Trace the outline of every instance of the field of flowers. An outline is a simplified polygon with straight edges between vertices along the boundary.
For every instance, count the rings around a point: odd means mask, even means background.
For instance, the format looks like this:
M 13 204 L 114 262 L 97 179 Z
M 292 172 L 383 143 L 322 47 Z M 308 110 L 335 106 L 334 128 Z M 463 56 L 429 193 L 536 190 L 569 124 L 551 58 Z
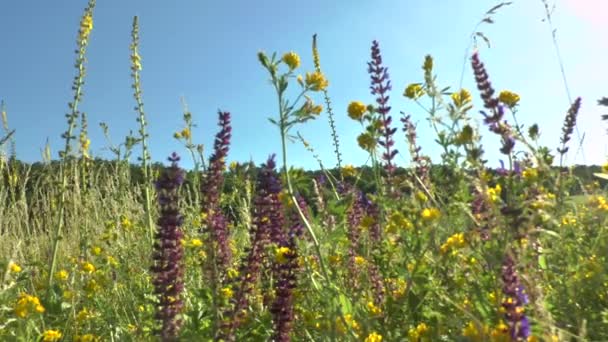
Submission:
M 432 161 L 417 143 L 416 126 L 409 115 L 396 115 L 388 95 L 392 87 L 378 41 L 372 42 L 368 70 L 374 102 L 351 101 L 347 108 L 333 108 L 314 35 L 311 54 L 315 70 L 300 71 L 301 56 L 294 52 L 275 54 L 258 53 L 259 63 L 268 75 L 279 105 L 270 121 L 280 133 L 282 150 L 270 152 L 264 164 L 226 162 L 231 146 L 231 113 L 219 111 L 217 134 L 209 157 L 205 157 L 202 146 L 193 142 L 193 114 L 184 110 L 184 128 L 173 136 L 185 146 L 184 153 L 170 155 L 165 167 L 151 163 L 140 78 L 139 30 L 136 16 L 132 28 L 131 65 L 138 131 L 118 146 L 109 146 L 117 158 L 100 163 L 90 157 L 86 115 L 78 110 L 83 94 L 88 39 L 93 29 L 95 0 L 90 0 L 78 30 L 73 98 L 66 116 L 65 146 L 56 162 L 48 158 L 35 169 L 16 160 L 6 111 L 1 111 L 6 135 L 1 144 L 10 151 L 0 164 L 0 266 L 3 271 L 0 286 L 0 341 L 212 341 L 608 341 L 608 205 L 601 172 L 595 180 L 581 179 L 561 163 L 570 145 L 582 99 L 578 98 L 564 112 L 563 132 L 556 148 L 539 145 L 539 126 L 523 127 L 515 121 L 520 95 L 507 90 L 497 91 L 491 83 L 492 68 L 477 51 L 470 54 L 470 65 L 478 90 L 444 88 L 435 74 L 432 55 L 424 57 L 419 80 L 403 87 L 403 95 L 425 110 L 442 152 L 441 159 Z M 325 114 L 329 120 L 337 165 L 309 175 L 289 166 L 288 144 L 301 143 L 316 157 L 315 150 L 293 129 Z M 335 127 L 334 115 L 346 115 L 362 125 L 356 144 L 370 155 L 366 167 L 352 167 L 341 149 Z M 481 133 L 499 138 L 503 167 L 496 169 L 486 163 Z M 412 163 L 406 168 L 396 164 L 395 155 L 406 152 Z M 187 172 L 180 168 L 180 157 L 192 158 L 195 168 Z M 396 151 L 394 139 L 406 139 L 410 151 Z M 137 166 L 129 163 L 129 156 L 137 149 L 142 152 Z M 292 99 L 285 90 L 299 89 Z

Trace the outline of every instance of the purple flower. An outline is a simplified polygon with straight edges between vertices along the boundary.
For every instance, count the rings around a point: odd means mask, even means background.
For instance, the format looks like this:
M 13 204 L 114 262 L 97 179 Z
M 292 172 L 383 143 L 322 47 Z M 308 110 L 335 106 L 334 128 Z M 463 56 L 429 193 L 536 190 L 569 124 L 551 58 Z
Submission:
M 562 147 L 557 149 L 557 150 L 561 155 L 565 154 L 568 150 L 567 144 L 571 138 L 574 128 L 576 125 L 576 121 L 578 113 L 580 109 L 581 103 L 581 99 L 582 98 L 578 97 L 568 110 L 564 123 L 562 130 L 562 136 L 560 140 Z
M 184 306 L 181 297 L 181 293 L 184 288 L 184 282 L 183 247 L 181 243 L 183 233 L 180 228 L 184 220 L 179 211 L 179 200 L 178 191 L 184 180 L 184 171 L 178 167 L 179 156 L 174 152 L 168 159 L 171 163 L 170 167 L 166 168 L 157 181 L 156 186 L 160 211 L 160 216 L 157 222 L 156 242 L 153 247 L 153 265 L 150 269 L 154 275 L 153 283 L 159 302 L 155 318 L 161 322 L 161 327 L 159 333 L 162 340 L 167 341 L 176 339 L 182 323 L 178 316 Z
M 505 319 L 509 327 L 509 330 L 512 340 L 522 340 L 526 341 L 530 334 L 530 325 L 524 311 L 524 307 L 529 300 L 524 288 L 519 281 L 516 268 L 515 262 L 509 253 L 506 255 L 502 268 L 503 292 L 504 298 L 502 306 L 505 310 Z
M 484 102 L 484 107 L 488 109 L 492 112 L 491 115 L 483 111 L 479 112 L 484 116 L 484 122 L 489 128 L 493 132 L 501 136 L 501 145 L 500 152 L 508 156 L 513 150 L 515 143 L 510 125 L 505 121 L 502 120 L 504 116 L 504 107 L 497 98 L 493 96 L 495 92 L 491 85 L 487 72 L 483 63 L 479 59 L 477 52 L 472 57 L 472 65 L 478 89 L 481 93 L 481 97 Z
M 229 148 L 232 128 L 231 127 L 230 113 L 226 112 L 218 112 L 220 130 L 217 134 L 214 143 L 214 152 L 210 158 L 209 163 L 209 168 L 201 184 L 202 202 L 202 211 L 206 216 L 206 229 L 203 230 L 210 234 L 213 251 L 211 255 L 216 255 L 220 273 L 220 277 L 229 266 L 232 256 L 231 250 L 229 246 L 229 235 L 227 221 L 220 207 L 220 201 L 221 189 L 224 179 L 225 161 Z
M 371 62 L 368 62 L 368 72 L 371 78 L 371 85 L 370 87 L 372 95 L 377 95 L 376 102 L 378 105 L 377 111 L 380 115 L 381 126 L 380 133 L 382 137 L 378 142 L 385 150 L 382 155 L 382 159 L 387 163 L 385 167 L 390 177 L 394 171 L 395 166 L 391 163 L 398 151 L 392 148 L 394 144 L 392 137 L 397 128 L 391 128 L 392 119 L 389 113 L 391 108 L 388 104 L 389 97 L 388 93 L 392 88 L 387 67 L 382 66 L 382 59 L 378 42 L 374 40 L 372 44 L 371 53 Z

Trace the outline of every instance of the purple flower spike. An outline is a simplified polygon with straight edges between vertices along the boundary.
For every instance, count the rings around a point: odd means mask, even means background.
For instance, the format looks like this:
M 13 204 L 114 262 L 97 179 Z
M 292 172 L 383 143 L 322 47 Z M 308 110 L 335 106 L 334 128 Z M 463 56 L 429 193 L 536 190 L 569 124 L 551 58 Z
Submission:
M 368 62 L 368 72 L 371 78 L 371 85 L 370 87 L 372 95 L 377 95 L 376 102 L 378 105 L 377 111 L 381 117 L 381 124 L 380 133 L 383 138 L 377 142 L 386 149 L 381 158 L 386 162 L 386 170 L 390 177 L 396 168 L 392 162 L 398 151 L 392 148 L 394 144 L 393 136 L 397 129 L 391 127 L 392 119 L 389 113 L 391 108 L 388 104 L 389 97 L 388 93 L 392 88 L 387 67 L 382 66 L 382 59 L 378 42 L 374 40 L 372 44 L 371 53 L 371 62 Z
M 160 213 L 153 254 L 153 265 L 150 269 L 154 275 L 153 284 L 159 300 L 156 317 L 161 323 L 159 334 L 163 341 L 171 341 L 177 338 L 182 322 L 178 317 L 183 307 L 183 302 L 181 298 L 181 293 L 184 288 L 184 282 L 183 247 L 181 243 L 183 236 L 181 229 L 183 219 L 179 211 L 179 200 L 178 191 L 184 180 L 184 171 L 178 167 L 179 156 L 175 152 L 168 158 L 171 163 L 170 167 L 166 168 L 156 183 Z
M 503 291 L 504 298 L 502 306 L 505 310 L 505 319 L 507 322 L 512 340 L 517 341 L 521 340 L 526 341 L 530 334 L 530 326 L 529 321 L 525 314 L 524 307 L 529 300 L 524 288 L 519 281 L 516 268 L 515 262 L 509 253 L 505 258 L 502 269 Z

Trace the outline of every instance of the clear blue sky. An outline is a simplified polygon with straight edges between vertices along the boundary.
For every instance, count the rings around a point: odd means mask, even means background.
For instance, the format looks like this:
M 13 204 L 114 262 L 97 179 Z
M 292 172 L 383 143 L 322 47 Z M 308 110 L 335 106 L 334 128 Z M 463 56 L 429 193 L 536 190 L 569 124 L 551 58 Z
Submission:
M 433 54 L 440 85 L 458 87 L 464 54 L 471 32 L 486 10 L 499 2 L 492 0 L 387 0 L 383 1 L 323 0 L 294 1 L 102 0 L 96 6 L 88 54 L 87 75 L 81 109 L 88 113 L 92 155 L 109 157 L 98 122 L 107 122 L 115 142 L 121 141 L 128 131 L 137 129 L 129 66 L 130 31 L 133 15 L 140 16 L 143 95 L 150 126 L 151 148 L 153 160 L 162 160 L 174 150 L 186 156 L 184 149 L 171 136 L 182 127 L 182 109 L 179 97 L 184 96 L 198 126 L 193 137 L 209 150 L 216 129 L 217 108 L 233 113 L 233 141 L 228 160 L 261 162 L 270 153 L 279 152 L 279 136 L 276 128 L 269 124 L 265 117 L 277 115 L 276 98 L 256 55 L 259 50 L 282 53 L 293 49 L 302 56 L 302 71 L 312 70 L 311 37 L 317 32 L 322 66 L 330 82 L 329 91 L 333 101 L 344 160 L 358 166 L 367 159 L 355 144 L 360 127 L 346 116 L 346 106 L 351 100 L 372 101 L 366 69 L 372 39 L 378 40 L 393 83 L 392 112 L 396 124 L 402 110 L 415 115 L 424 152 L 436 158 L 438 153 L 426 121 L 415 105 L 401 96 L 406 84 L 422 80 L 420 65 L 425 54 Z M 73 93 L 70 89 L 75 70 L 73 66 L 76 35 L 85 0 L 65 0 L 43 1 L 22 0 L 0 2 L 0 98 L 6 102 L 11 127 L 16 129 L 18 158 L 28 161 L 39 160 L 47 137 L 55 159 L 62 142 L 60 136 L 66 126 L 64 115 Z M 497 23 L 481 28 L 492 41 L 492 48 L 481 47 L 481 55 L 496 89 L 510 89 L 522 95 L 519 120 L 526 124 L 537 122 L 541 125 L 542 142 L 551 147 L 557 147 L 564 114 L 569 104 L 562 81 L 548 25 L 541 21 L 545 14 L 541 0 L 515 0 L 513 5 L 503 8 L 495 17 Z M 579 119 L 579 132 L 585 135 L 584 154 L 569 153 L 568 163 L 603 163 L 606 157 L 605 126 L 599 118 L 603 110 L 596 105 L 597 98 L 608 95 L 608 42 L 605 38 L 608 28 L 596 14 L 607 8 L 601 0 L 555 0 L 554 21 L 572 96 L 583 96 L 583 104 Z M 299 129 L 328 166 L 335 164 L 326 114 Z M 298 166 L 316 168 L 316 161 L 298 144 L 289 146 L 290 162 Z M 498 139 L 484 130 L 487 155 L 492 164 L 498 165 Z M 394 138 L 401 153 L 397 160 L 399 165 L 407 165 L 410 158 L 400 129 Z M 468 62 L 463 86 L 473 90 L 477 109 L 480 103 Z

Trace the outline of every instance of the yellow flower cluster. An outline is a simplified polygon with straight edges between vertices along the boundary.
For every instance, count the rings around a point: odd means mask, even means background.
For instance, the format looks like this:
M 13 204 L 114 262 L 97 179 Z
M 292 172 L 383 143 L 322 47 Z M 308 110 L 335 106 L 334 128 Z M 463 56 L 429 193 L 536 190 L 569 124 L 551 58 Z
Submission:
M 189 128 L 185 128 L 181 131 L 177 132 L 174 133 L 174 138 L 177 139 L 189 139 L 191 136 L 191 132 Z
M 77 335 L 75 336 L 73 341 L 76 342 L 97 342 L 102 340 L 97 336 L 92 334 L 85 334 L 83 335 Z
M 414 100 L 419 98 L 425 94 L 425 92 L 421 84 L 419 83 L 412 83 L 407 86 L 405 90 L 403 95 L 406 97 L 410 99 L 414 99 Z
M 518 103 L 520 99 L 519 95 L 513 92 L 506 90 L 504 90 L 500 92 L 499 97 L 499 101 L 511 108 L 515 107 Z
M 88 13 L 82 17 L 80 25 L 80 38 L 82 41 L 87 40 L 93 28 L 93 20 L 92 16 Z
M 429 327 L 424 323 L 420 323 L 415 327 L 413 327 L 408 330 L 408 333 L 409 341 L 413 342 L 426 341 L 428 340 L 428 338 L 424 338 L 424 335 L 429 331 Z
M 368 301 L 367 304 L 367 308 L 370 313 L 374 315 L 379 315 L 382 313 L 382 309 L 376 306 L 374 302 L 372 301 Z
M 275 249 L 275 258 L 276 262 L 280 264 L 284 264 L 288 261 L 288 257 L 291 252 L 290 248 L 286 247 L 279 247 Z
M 306 73 L 305 81 L 306 85 L 310 90 L 315 91 L 320 91 L 324 90 L 328 87 L 329 83 L 327 79 L 325 78 L 324 74 L 318 71 L 316 71 L 312 73 Z
M 575 225 L 577 223 L 577 219 L 575 215 L 571 212 L 568 212 L 567 214 L 562 217 L 561 224 L 563 226 Z
M 470 321 L 462 330 L 462 335 L 467 338 L 471 341 L 479 342 L 483 341 L 487 341 L 489 336 L 491 342 L 506 342 L 511 341 L 509 333 L 509 328 L 504 322 L 500 322 L 492 330 L 487 324 L 482 327 L 478 327 L 474 322 Z
M 18 273 L 22 271 L 22 267 L 16 263 L 15 263 L 11 261 L 9 264 L 9 268 L 12 273 Z
M 294 70 L 300 66 L 300 58 L 298 54 L 292 51 L 292 52 L 285 53 L 282 58 L 282 61 L 288 66 L 290 70 Z
M 234 293 L 231 287 L 225 287 L 220 290 L 221 294 L 221 296 L 225 299 L 230 299 L 233 297 Z
M 465 246 L 465 242 L 464 233 L 456 233 L 451 236 L 440 246 L 440 250 L 442 254 L 446 253 L 450 250 L 455 250 L 459 248 L 461 248 Z
M 488 198 L 493 202 L 497 202 L 500 200 L 500 196 L 502 191 L 500 184 L 496 184 L 496 186 L 492 188 L 493 187 L 488 188 L 487 193 Z
M 596 197 L 592 197 L 590 201 L 590 204 L 595 205 L 597 209 L 604 210 L 608 211 L 608 203 L 605 198 L 606 197 L 600 196 L 594 196 Z
M 347 326 L 353 330 L 357 333 L 360 332 L 361 327 L 360 326 L 358 322 L 353 318 L 351 314 L 347 314 L 343 316 L 346 322 Z M 336 327 L 338 331 L 342 334 L 343 334 L 347 331 L 345 327 L 341 318 L 337 316 L 336 321 Z
M 366 111 L 367 111 L 367 107 L 363 102 L 359 101 L 352 101 L 348 106 L 347 111 L 350 118 L 354 120 L 361 120 L 361 119 Z
M 62 334 L 60 331 L 56 330 L 47 330 L 43 332 L 42 337 L 42 341 L 45 342 L 53 342 L 61 340 Z
M 365 339 L 364 342 L 381 342 L 383 339 L 382 335 L 379 334 L 375 332 L 371 332 Z
M 440 213 L 439 209 L 435 208 L 426 208 L 422 210 L 421 215 L 422 219 L 426 221 L 432 221 L 437 219 L 440 217 Z
M 35 296 L 29 295 L 26 293 L 21 293 L 14 307 L 14 312 L 17 317 L 22 318 L 26 318 L 29 314 L 34 312 L 38 313 L 42 313 L 46 310 L 41 304 L 39 298 Z
M 461 89 L 460 91 L 452 93 L 451 98 L 453 102 L 456 107 L 460 108 L 472 102 L 472 96 L 470 92 L 466 89 Z
M 345 177 L 352 177 L 356 176 L 357 172 L 357 171 L 353 165 L 352 164 L 348 164 L 344 166 L 343 167 L 341 171 L 342 171 L 342 175 Z
M 522 177 L 526 180 L 533 180 L 537 178 L 538 176 L 538 170 L 535 168 L 528 168 L 522 171 Z
M 359 146 L 363 149 L 369 152 L 373 151 L 376 147 L 377 143 L 376 139 L 370 134 L 368 133 L 362 133 L 362 134 L 358 136 L 357 141 Z

